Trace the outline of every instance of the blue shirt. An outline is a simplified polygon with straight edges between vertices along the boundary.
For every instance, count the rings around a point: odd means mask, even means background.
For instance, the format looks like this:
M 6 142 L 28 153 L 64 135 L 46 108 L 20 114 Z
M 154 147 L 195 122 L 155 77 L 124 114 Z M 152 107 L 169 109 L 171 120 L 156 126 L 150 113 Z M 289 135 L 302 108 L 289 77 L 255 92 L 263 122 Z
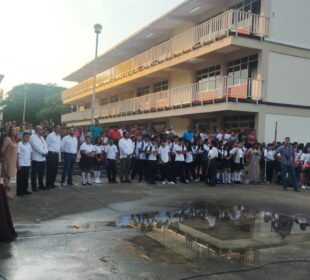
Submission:
M 281 164 L 284 165 L 293 165 L 295 158 L 295 154 L 294 147 L 291 145 L 287 145 L 289 146 L 282 145 L 277 149 L 276 154 L 279 154 L 280 152 L 281 158 Z
M 188 141 L 192 142 L 192 141 L 194 137 L 194 132 L 192 131 L 185 131 L 183 134 L 183 138 Z
M 103 130 L 100 126 L 92 126 L 91 129 L 91 136 L 93 141 L 94 141 L 99 137 L 100 137 Z

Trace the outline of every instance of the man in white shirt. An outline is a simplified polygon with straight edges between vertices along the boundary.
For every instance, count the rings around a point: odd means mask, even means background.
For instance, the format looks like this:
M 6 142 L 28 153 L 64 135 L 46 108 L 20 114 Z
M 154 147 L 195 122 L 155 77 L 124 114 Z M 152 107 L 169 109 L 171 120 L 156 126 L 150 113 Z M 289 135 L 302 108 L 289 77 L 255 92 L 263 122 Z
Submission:
M 145 136 L 143 140 L 137 143 L 137 145 L 136 150 L 137 148 L 139 155 L 138 166 L 139 182 L 140 182 L 144 179 L 142 178 L 146 178 L 147 174 L 147 159 L 146 155 L 145 150 L 149 144 L 149 137 L 147 136 Z
M 76 160 L 78 145 L 78 141 L 75 135 L 75 131 L 73 127 L 72 126 L 69 130 L 69 134 L 62 139 L 61 148 L 63 155 L 64 164 L 61 181 L 61 186 L 65 188 L 68 184 L 70 186 L 74 185 L 73 182 L 72 176 L 74 165 Z M 67 183 L 66 181 L 67 178 Z
M 22 139 L 23 140 L 18 143 L 18 155 L 17 170 L 18 168 L 17 175 L 17 196 L 29 195 L 33 193 L 28 191 L 29 171 L 30 171 L 31 159 L 31 154 L 32 150 L 31 146 L 29 142 L 30 134 L 24 131 Z
M 47 190 L 43 183 L 43 179 L 45 170 L 45 166 L 47 151 L 48 153 L 46 142 L 43 136 L 42 137 L 43 131 L 43 127 L 39 125 L 35 127 L 35 132 L 30 138 L 30 142 L 32 149 L 32 160 L 31 167 L 32 165 L 31 177 L 32 191 L 36 192 L 38 191 L 37 184 L 37 180 L 38 178 L 39 188 L 41 190 Z
M 120 153 L 120 177 L 121 183 L 132 183 L 129 179 L 129 173 L 132 155 L 134 151 L 134 146 L 132 141 L 129 137 L 129 132 L 125 131 L 123 133 L 123 138 L 120 139 L 118 144 Z
M 46 187 L 49 188 L 53 188 L 57 187 L 55 184 L 57 173 L 58 172 L 59 154 L 61 151 L 61 138 L 60 134 L 61 128 L 58 124 L 54 129 L 54 131 L 49 134 L 46 139 L 47 149 L 48 147 L 48 152 L 46 160 L 47 165 L 46 182 Z
M 179 177 L 181 182 L 184 183 L 186 183 L 185 178 L 185 156 L 187 148 L 185 147 L 184 140 L 183 138 L 179 138 L 178 141 L 177 145 L 175 145 L 175 174 L 174 181 L 172 182 L 176 183 L 176 178 Z

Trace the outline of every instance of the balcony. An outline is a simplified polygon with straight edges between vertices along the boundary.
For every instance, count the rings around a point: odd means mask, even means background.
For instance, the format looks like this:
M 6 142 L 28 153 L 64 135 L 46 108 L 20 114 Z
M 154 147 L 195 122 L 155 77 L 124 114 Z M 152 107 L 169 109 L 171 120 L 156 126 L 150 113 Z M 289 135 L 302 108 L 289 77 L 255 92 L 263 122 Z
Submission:
M 237 10 L 229 10 L 223 13 L 170 39 L 130 59 L 125 61 L 98 75 L 96 84 L 97 92 L 102 90 L 106 87 L 121 79 L 135 75 L 135 74 L 175 58 L 196 50 L 220 39 L 232 35 L 238 35 L 253 36 L 263 38 L 268 35 L 268 25 L 269 21 L 266 17 L 250 13 Z M 64 103 L 68 103 L 72 99 L 81 97 L 80 95 L 86 96 L 92 94 L 92 78 L 81 83 L 76 86 L 64 91 L 62 96 Z
M 216 78 L 182 87 L 134 98 L 128 99 L 113 103 L 108 104 L 95 108 L 95 118 L 104 119 L 112 119 L 117 117 L 121 117 L 154 112 L 158 112 L 170 110 L 172 111 L 181 108 L 199 106 L 206 106 L 209 104 L 232 101 L 236 102 L 245 101 L 256 103 L 263 98 L 263 81 L 254 79 L 247 79 L 228 77 L 218 77 Z M 78 123 L 89 124 L 90 120 L 90 108 L 88 110 L 66 114 L 62 116 L 62 122 L 70 124 Z

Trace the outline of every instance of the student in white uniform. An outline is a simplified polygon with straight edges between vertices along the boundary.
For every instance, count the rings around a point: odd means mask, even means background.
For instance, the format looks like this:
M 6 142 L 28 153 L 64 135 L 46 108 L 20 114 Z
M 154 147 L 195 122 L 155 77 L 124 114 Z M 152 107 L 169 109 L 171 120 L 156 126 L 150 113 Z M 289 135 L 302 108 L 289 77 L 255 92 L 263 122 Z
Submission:
M 183 138 L 179 138 L 178 141 L 177 145 L 175 145 L 175 155 L 176 153 L 175 160 L 175 172 L 174 183 L 176 183 L 177 176 L 178 177 L 179 177 L 181 182 L 184 183 L 186 183 L 185 178 L 185 156 L 187 148 L 185 147 L 184 140 Z
M 165 140 L 162 140 L 160 146 L 158 150 L 160 165 L 161 180 L 162 184 L 167 184 L 168 182 L 170 170 L 170 150 L 169 146 Z
M 129 132 L 124 130 L 123 134 L 123 138 L 119 139 L 118 145 L 120 153 L 120 179 L 121 183 L 132 183 L 129 179 L 129 174 L 132 156 L 134 151 L 134 146 L 132 141 L 129 137 Z
M 107 160 L 107 175 L 109 183 L 117 183 L 116 178 L 116 161 L 118 153 L 118 149 L 116 145 L 115 144 L 115 140 L 112 138 L 110 138 L 108 142 L 108 145 L 105 146 L 105 156 Z
M 272 144 L 268 144 L 267 147 L 264 152 L 264 156 L 266 165 L 266 175 L 267 183 L 272 183 L 273 181 L 273 176 L 275 164 L 275 151 Z
M 195 179 L 195 164 L 194 159 L 195 151 L 194 146 L 192 146 L 190 142 L 186 141 L 185 144 L 186 149 L 185 160 L 185 177 L 186 183 L 189 183 L 189 181 L 194 181 Z
M 98 137 L 95 141 L 96 144 L 94 145 L 95 151 L 94 171 L 95 183 L 97 184 L 101 184 L 101 179 L 100 181 L 101 175 L 101 171 L 103 167 L 103 149 L 104 151 L 103 141 L 101 137 Z
M 153 138 L 152 137 L 151 142 L 146 149 L 146 152 L 145 150 L 148 159 L 147 163 L 148 169 L 148 174 L 147 176 L 149 185 L 150 184 L 156 184 L 155 179 L 156 175 L 157 165 L 156 167 L 157 161 L 158 149 L 157 142 L 155 138 Z
M 244 164 L 245 150 L 242 142 L 238 143 L 235 143 L 235 146 L 230 152 L 231 155 L 233 160 L 233 164 L 232 181 L 238 184 L 241 184 L 241 179 L 244 166 Z
M 30 133 L 24 132 L 23 135 L 22 139 L 23 140 L 18 143 L 18 157 L 17 170 L 18 168 L 17 175 L 17 196 L 29 195 L 33 193 L 28 191 L 29 172 L 30 170 L 32 149 L 30 143 L 29 144 Z
M 215 186 L 216 184 L 217 179 L 216 178 L 218 163 L 218 154 L 217 143 L 214 139 L 212 142 L 211 140 L 211 148 L 208 153 L 209 160 L 208 165 L 208 173 L 207 171 L 208 185 L 211 186 Z
M 85 143 L 82 144 L 80 148 L 81 157 L 79 166 L 80 166 L 82 181 L 82 185 L 92 185 L 91 178 L 91 171 L 93 170 L 96 153 L 96 151 L 94 145 L 92 145 L 90 136 L 86 136 L 85 139 Z
M 139 182 L 140 182 L 144 179 L 146 179 L 147 171 L 147 159 L 145 151 L 146 148 L 149 144 L 149 138 L 150 137 L 146 136 L 140 142 L 139 139 L 136 148 L 137 153 L 138 151 L 138 170 Z

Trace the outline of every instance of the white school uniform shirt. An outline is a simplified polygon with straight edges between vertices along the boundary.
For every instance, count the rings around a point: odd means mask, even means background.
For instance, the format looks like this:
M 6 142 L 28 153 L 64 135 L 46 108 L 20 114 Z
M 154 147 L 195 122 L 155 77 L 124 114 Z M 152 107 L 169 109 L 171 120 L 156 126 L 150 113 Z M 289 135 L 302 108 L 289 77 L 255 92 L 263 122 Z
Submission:
M 150 144 L 149 143 L 145 141 L 142 141 L 137 143 L 136 149 L 139 153 L 139 159 L 143 160 L 147 160 L 147 158 L 145 152 L 146 147 Z
M 193 161 L 193 151 L 191 150 L 186 152 L 186 156 L 185 159 L 186 163 L 192 163 Z
M 269 151 L 266 149 L 265 148 L 264 155 L 268 161 L 269 160 L 274 161 L 275 159 L 275 151 L 273 150 L 269 150 Z
M 120 159 L 125 158 L 131 158 L 134 151 L 134 145 L 131 139 L 129 139 L 121 138 L 118 144 L 120 152 Z
M 41 136 L 35 133 L 36 134 L 31 135 L 30 139 L 30 143 L 32 148 L 32 160 L 40 162 L 44 162 L 46 160 L 45 156 L 42 155 L 48 153 L 48 151 L 45 139 Z
M 177 143 L 173 142 L 169 144 L 170 152 L 171 154 L 175 155 L 176 153 L 176 149 Z
M 215 147 L 213 147 L 210 151 L 209 149 L 208 157 L 211 159 L 218 158 L 218 149 Z
M 310 161 L 310 153 L 303 153 L 301 156 L 301 160 L 302 162 L 306 162 L 309 163 Z
M 242 147 L 241 149 L 236 147 L 232 149 L 230 153 L 231 153 L 232 156 L 234 156 L 234 162 L 239 164 L 240 162 L 241 164 L 241 160 L 243 160 L 245 153 L 245 151 Z
M 58 135 L 54 132 L 53 132 L 49 134 L 46 139 L 46 143 L 47 145 L 48 151 L 56 153 L 60 153 L 61 149 L 61 137 L 58 133 Z
M 28 167 L 31 165 L 31 156 L 32 150 L 31 146 L 29 142 L 27 143 L 23 143 L 23 141 L 20 141 L 18 144 L 18 160 L 19 166 Z
M 186 151 L 187 148 L 183 145 L 180 145 L 176 144 L 175 146 L 175 150 L 176 154 L 175 161 L 183 161 L 183 162 L 185 161 L 184 154 L 180 154 L 176 152 L 179 151 Z
M 167 163 L 169 160 L 169 156 L 170 150 L 169 145 L 165 145 L 165 147 L 160 146 L 158 150 L 158 152 L 160 156 L 162 162 Z
M 158 149 L 157 145 L 152 145 L 154 144 L 150 143 L 147 148 L 146 151 L 151 152 L 148 156 L 148 160 L 151 161 L 156 161 L 157 159 Z
M 111 145 L 109 144 L 105 146 L 105 151 L 104 149 L 106 156 L 106 158 L 112 160 L 116 160 L 116 156 L 118 152 L 118 149 L 116 145 L 115 144 Z
M 85 151 L 83 152 L 89 153 L 96 152 L 95 146 L 91 144 L 89 144 L 83 143 L 80 148 L 80 151 Z
M 103 145 L 94 145 L 96 155 L 101 155 L 104 149 Z
M 78 141 L 76 136 L 67 135 L 62 139 L 62 143 L 61 148 L 62 152 L 68 153 L 71 154 L 76 154 L 77 152 L 78 145 Z

